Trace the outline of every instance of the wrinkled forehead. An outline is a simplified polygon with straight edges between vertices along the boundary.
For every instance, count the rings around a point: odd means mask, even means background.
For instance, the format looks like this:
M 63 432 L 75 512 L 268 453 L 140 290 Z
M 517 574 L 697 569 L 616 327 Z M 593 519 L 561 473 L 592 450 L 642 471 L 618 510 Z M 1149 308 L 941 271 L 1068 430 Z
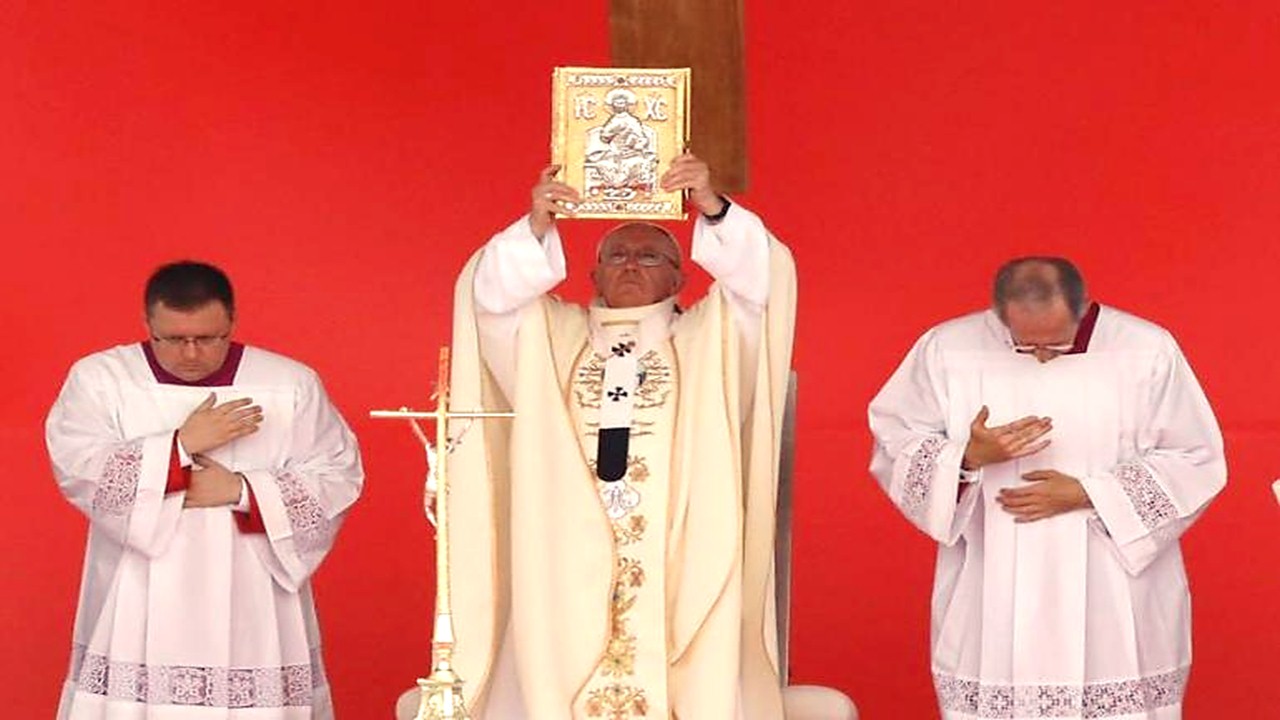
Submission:
M 633 250 L 647 249 L 656 251 L 672 259 L 678 267 L 681 257 L 680 246 L 671 232 L 661 225 L 643 222 L 632 222 L 617 226 L 604 235 L 597 249 L 597 259 L 601 258 L 608 252 L 620 249 Z

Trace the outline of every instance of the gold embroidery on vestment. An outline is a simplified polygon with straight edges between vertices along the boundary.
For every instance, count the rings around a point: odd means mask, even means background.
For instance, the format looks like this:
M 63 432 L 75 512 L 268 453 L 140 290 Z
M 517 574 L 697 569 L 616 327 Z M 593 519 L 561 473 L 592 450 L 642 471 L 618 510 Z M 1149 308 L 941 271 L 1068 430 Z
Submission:
M 619 522 L 613 523 L 613 528 L 615 543 L 619 546 L 624 546 L 640 542 L 643 538 L 647 523 L 644 515 L 632 515 L 627 517 L 625 522 Z
M 604 718 L 608 720 L 626 720 L 630 718 L 647 716 L 648 704 L 642 689 L 616 684 L 612 684 L 600 689 L 591 691 L 588 697 L 586 707 L 588 716 Z
M 627 467 L 624 479 L 628 482 L 643 483 L 651 476 L 646 461 L 642 456 L 628 455 L 626 466 Z M 587 462 L 590 472 L 595 475 L 598 460 L 595 458 L 589 458 Z
M 598 669 L 602 677 L 621 679 L 635 675 L 637 637 L 630 631 L 627 615 L 635 605 L 638 589 L 644 586 L 645 576 L 642 564 L 636 559 L 618 556 L 610 610 L 610 637 Z M 620 718 L 625 717 L 644 717 L 648 706 L 642 689 L 619 683 L 614 683 L 590 692 L 587 698 L 587 712 L 590 717 Z M 641 517 L 639 525 L 643 529 L 644 521 Z M 615 523 L 615 530 L 623 523 Z
M 634 409 L 639 410 L 660 407 L 666 403 L 672 388 L 672 371 L 656 350 L 649 350 L 638 360 L 638 369 L 642 379 L 637 388 Z M 598 409 L 603 389 L 604 365 L 606 358 L 593 352 L 575 370 L 573 382 L 573 396 L 578 407 Z

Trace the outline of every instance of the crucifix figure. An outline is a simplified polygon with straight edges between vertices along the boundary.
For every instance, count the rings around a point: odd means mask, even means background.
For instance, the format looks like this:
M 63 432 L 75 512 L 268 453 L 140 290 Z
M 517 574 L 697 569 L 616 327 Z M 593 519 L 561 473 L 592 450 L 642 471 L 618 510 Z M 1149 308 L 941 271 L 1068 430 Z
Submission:
M 468 717 L 462 693 L 463 681 L 453 669 L 454 632 L 450 599 L 448 485 L 447 472 L 448 456 L 457 439 L 449 436 L 450 421 L 454 419 L 486 419 L 515 417 L 512 412 L 454 411 L 449 406 L 449 387 L 450 357 L 447 345 L 440 350 L 435 410 L 415 411 L 403 407 L 398 410 L 373 410 L 369 415 L 374 418 L 396 418 L 409 420 L 426 448 L 430 465 L 427 486 L 426 511 L 436 528 L 436 562 L 437 576 L 432 648 L 432 671 L 428 677 L 418 679 L 421 699 L 415 720 L 462 720 Z M 419 418 L 435 420 L 435 442 L 434 449 L 415 422 Z M 432 477 L 435 482 L 435 507 L 433 512 L 431 505 Z

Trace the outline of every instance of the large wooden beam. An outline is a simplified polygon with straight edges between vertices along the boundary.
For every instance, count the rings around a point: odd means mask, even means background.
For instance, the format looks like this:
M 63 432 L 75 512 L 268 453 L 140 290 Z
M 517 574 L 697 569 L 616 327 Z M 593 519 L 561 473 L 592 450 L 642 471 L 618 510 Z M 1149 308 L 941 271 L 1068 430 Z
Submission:
M 744 93 L 743 14 L 741 0 L 611 0 L 610 24 L 613 64 L 618 67 L 692 67 L 691 128 L 691 150 L 710 164 L 717 187 L 726 192 L 741 192 L 747 189 L 747 166 Z

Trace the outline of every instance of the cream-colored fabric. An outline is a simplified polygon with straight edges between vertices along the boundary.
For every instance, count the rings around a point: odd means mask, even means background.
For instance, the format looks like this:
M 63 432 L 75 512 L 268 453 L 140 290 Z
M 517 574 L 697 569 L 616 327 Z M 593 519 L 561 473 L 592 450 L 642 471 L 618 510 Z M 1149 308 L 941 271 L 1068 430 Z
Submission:
M 843 693 L 832 688 L 817 686 L 800 685 L 786 687 L 783 694 L 786 720 L 856 720 L 860 717 L 855 703 Z M 401 694 L 397 700 L 395 714 L 396 720 L 414 720 L 420 703 L 420 691 L 416 686 Z
M 859 715 L 856 706 L 847 696 L 835 689 L 819 686 L 800 685 L 786 687 L 784 694 L 786 716 L 787 720 L 858 720 Z
M 571 372 L 582 353 L 589 352 L 587 311 L 547 296 L 521 309 L 511 404 L 518 417 L 508 424 L 488 422 L 472 428 L 450 460 L 451 560 L 458 671 L 468 683 L 469 703 L 480 718 L 499 646 L 509 626 L 525 713 L 534 720 L 563 720 L 603 656 L 609 634 L 611 589 L 616 565 L 612 527 L 604 511 L 567 404 Z M 672 484 L 681 489 L 667 519 L 672 535 L 684 537 L 667 548 L 666 586 L 672 709 L 680 718 L 780 718 L 783 712 L 777 671 L 772 575 L 776 471 L 795 306 L 794 264 L 786 247 L 771 239 L 769 300 L 762 322 L 755 386 L 744 404 L 739 379 L 738 342 L 724 292 L 717 287 L 674 322 L 672 344 L 680 391 L 673 441 Z M 455 409 L 500 406 L 504 397 L 481 360 L 472 289 L 478 254 L 462 273 L 455 291 L 453 401 Z

